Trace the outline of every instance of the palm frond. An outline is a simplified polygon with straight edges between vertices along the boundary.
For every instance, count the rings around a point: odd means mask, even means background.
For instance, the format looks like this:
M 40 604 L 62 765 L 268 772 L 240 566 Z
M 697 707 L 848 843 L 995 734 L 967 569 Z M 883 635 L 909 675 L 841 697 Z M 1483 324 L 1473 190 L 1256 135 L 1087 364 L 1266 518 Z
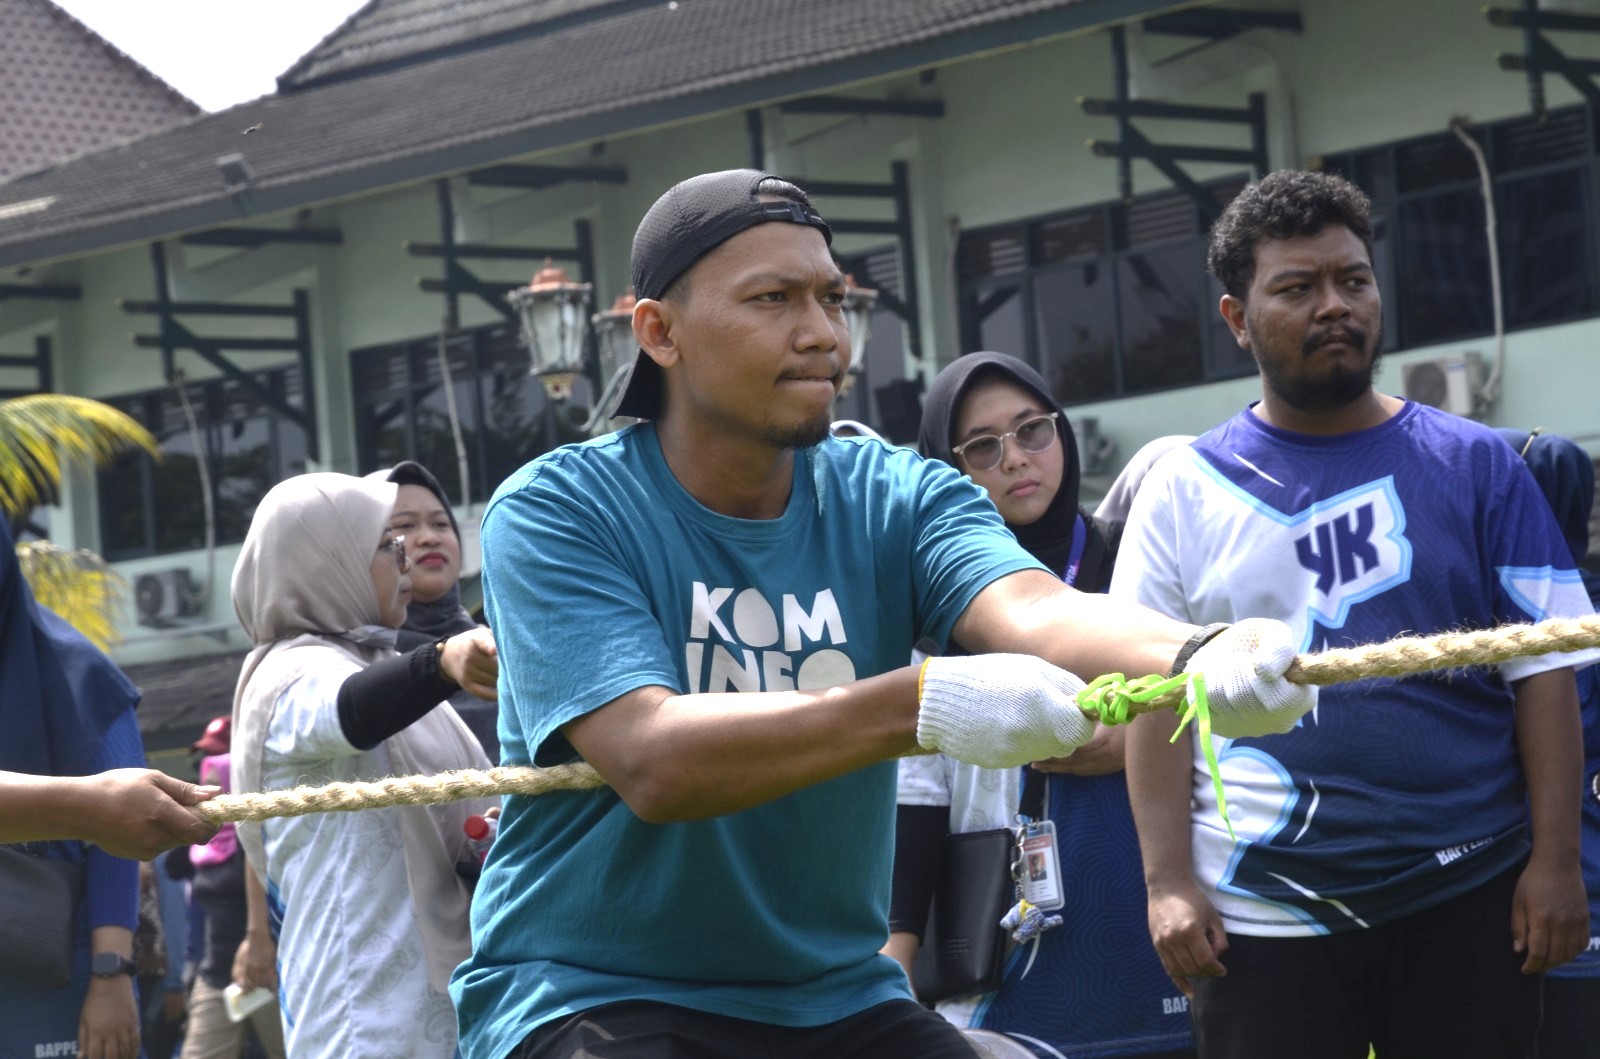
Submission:
M 104 651 L 118 640 L 114 617 L 127 593 L 127 582 L 98 555 L 86 549 L 68 550 L 45 539 L 17 544 L 16 551 L 21 569 L 39 603 L 48 607 Z
M 130 449 L 139 448 L 159 458 L 159 446 L 154 437 L 134 419 L 119 410 L 92 399 L 60 394 L 39 394 L 0 401 L 0 512 L 15 520 L 39 505 L 56 501 L 65 470 L 71 466 L 102 467 Z

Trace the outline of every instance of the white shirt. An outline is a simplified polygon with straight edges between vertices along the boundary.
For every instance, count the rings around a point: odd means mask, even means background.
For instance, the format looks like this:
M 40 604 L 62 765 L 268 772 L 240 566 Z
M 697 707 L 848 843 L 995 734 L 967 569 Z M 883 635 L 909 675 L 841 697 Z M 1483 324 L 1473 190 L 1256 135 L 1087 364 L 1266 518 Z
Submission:
M 269 907 L 278 926 L 278 967 L 287 1056 L 293 1059 L 448 1059 L 455 1054 L 457 1021 L 448 995 L 432 990 L 408 881 L 397 808 L 384 808 L 268 820 L 261 829 L 266 852 Z M 360 668 L 352 662 L 294 682 L 277 701 L 268 727 L 263 764 L 263 789 L 379 778 L 393 774 L 385 744 L 360 752 L 343 737 L 335 701 L 341 682 Z

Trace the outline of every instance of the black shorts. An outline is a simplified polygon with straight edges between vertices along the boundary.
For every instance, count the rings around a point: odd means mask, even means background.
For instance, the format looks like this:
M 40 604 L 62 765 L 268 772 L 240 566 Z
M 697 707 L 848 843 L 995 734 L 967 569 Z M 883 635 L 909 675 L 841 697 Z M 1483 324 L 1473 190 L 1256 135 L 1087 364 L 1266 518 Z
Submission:
M 1223 977 L 1192 980 L 1197 992 L 1190 1011 L 1201 1059 L 1366 1059 L 1370 1045 L 1385 1059 L 1530 1059 L 1537 1055 L 1543 975 L 1522 975 L 1523 956 L 1512 952 L 1511 917 L 1513 894 L 1522 869 L 1520 865 L 1475 890 L 1394 922 L 1368 929 L 1312 937 L 1266 938 L 1232 934 L 1221 960 L 1228 973 Z
M 657 1002 L 627 1001 L 604 1005 L 538 1027 L 505 1059 L 854 1059 L 971 1059 L 978 1054 L 957 1029 L 937 1014 L 907 999 L 881 1004 L 841 1020 L 817 1027 L 785 1027 L 706 1013 Z

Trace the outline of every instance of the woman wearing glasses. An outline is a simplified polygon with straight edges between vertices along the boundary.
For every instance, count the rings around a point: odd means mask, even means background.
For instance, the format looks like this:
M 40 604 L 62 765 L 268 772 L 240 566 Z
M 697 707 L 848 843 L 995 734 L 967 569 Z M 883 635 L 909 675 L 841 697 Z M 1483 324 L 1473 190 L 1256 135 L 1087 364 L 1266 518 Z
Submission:
M 946 834 L 1011 826 L 1025 800 L 1055 825 L 1059 865 L 1028 862 L 1031 870 L 1058 873 L 1065 905 L 1051 911 L 1064 921 L 1012 953 L 998 991 L 943 1000 L 940 1012 L 1001 1056 L 1193 1056 L 1189 1020 L 1182 996 L 1164 973 L 1149 939 L 1139 855 L 1123 773 L 1122 730 L 1106 728 L 1073 755 L 1012 770 L 986 770 L 939 755 L 902 758 L 889 952 L 911 972 L 928 916 Z M 1121 523 L 1101 522 L 1078 508 L 1079 460 L 1070 424 L 1039 373 L 1015 357 L 986 351 L 960 357 L 935 378 L 926 400 L 919 441 L 924 454 L 950 463 L 986 490 L 1004 520 L 1028 552 L 1080 591 L 1101 592 L 1109 585 Z
M 255 645 L 244 664 L 233 706 L 233 767 L 237 790 L 246 791 L 488 766 L 478 743 L 445 700 L 461 688 L 493 698 L 496 666 L 488 629 L 472 629 L 397 655 L 394 632 L 405 622 L 411 590 L 405 541 L 389 530 L 398 495 L 397 485 L 322 472 L 295 477 L 273 488 L 257 508 L 233 574 L 235 612 Z M 463 828 L 467 815 L 487 811 L 487 801 L 426 808 L 392 808 L 281 819 L 237 827 L 239 839 L 272 907 L 287 1053 L 293 1059 L 349 1054 L 446 1059 L 455 1053 L 455 1018 L 445 987 L 452 969 L 469 954 L 469 891 L 455 866 L 472 861 Z

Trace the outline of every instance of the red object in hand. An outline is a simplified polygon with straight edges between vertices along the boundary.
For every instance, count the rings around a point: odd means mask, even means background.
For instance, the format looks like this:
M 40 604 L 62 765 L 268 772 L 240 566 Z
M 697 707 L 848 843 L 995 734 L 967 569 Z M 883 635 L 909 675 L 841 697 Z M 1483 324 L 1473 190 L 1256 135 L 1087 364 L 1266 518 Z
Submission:
M 497 833 L 498 819 L 473 814 L 465 820 L 463 827 L 470 847 L 481 864 L 485 857 Z

